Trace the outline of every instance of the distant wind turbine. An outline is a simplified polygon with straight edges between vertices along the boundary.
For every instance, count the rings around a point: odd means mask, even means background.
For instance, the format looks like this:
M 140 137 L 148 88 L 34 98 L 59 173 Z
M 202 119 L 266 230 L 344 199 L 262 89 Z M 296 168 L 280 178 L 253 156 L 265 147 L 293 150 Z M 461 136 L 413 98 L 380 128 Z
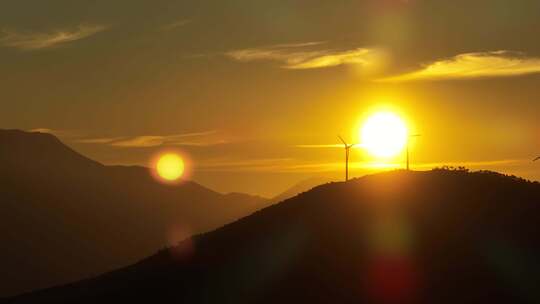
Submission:
M 538 157 L 533 160 L 533 162 L 536 161 L 540 160 L 540 156 Z
M 410 139 L 414 137 L 418 137 L 422 135 L 418 134 L 412 134 L 407 137 L 406 148 L 406 170 L 408 171 L 410 170 L 410 166 L 409 159 L 410 161 L 409 150 L 409 143 Z
M 345 140 L 340 136 L 338 135 L 339 138 L 344 145 L 346 153 L 345 164 L 345 175 L 346 179 L 344 180 L 348 181 L 348 176 L 349 178 L 348 171 L 348 165 L 349 159 L 350 149 L 356 145 L 354 144 L 347 144 Z

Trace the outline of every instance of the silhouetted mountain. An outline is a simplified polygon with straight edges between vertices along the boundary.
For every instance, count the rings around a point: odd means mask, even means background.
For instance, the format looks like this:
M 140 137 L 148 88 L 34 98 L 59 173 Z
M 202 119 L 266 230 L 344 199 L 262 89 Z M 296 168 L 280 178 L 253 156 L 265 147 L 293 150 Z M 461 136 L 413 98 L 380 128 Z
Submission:
M 329 182 L 331 180 L 327 179 L 315 177 L 298 182 L 291 187 L 271 199 L 271 201 L 277 203 L 282 201 L 293 197 L 299 194 L 310 190 L 315 187 Z
M 151 178 L 148 169 L 140 167 L 105 166 L 76 153 L 52 135 L 11 130 L 0 130 L 0 198 L 1 202 L 0 225 L 0 240 L 3 245 L 0 251 L 0 270 L 2 277 L 0 288 L 0 297 L 81 279 L 132 263 L 168 245 L 170 241 L 177 241 L 195 233 L 211 230 L 255 211 L 268 204 L 267 200 L 243 194 L 223 195 L 190 181 L 174 186 L 162 185 Z
M 374 175 L 339 183 L 323 185 L 214 231 L 193 237 L 126 268 L 67 286 L 41 291 L 10 300 L 15 303 L 331 303 L 538 303 L 540 295 L 537 291 L 540 249 L 539 222 L 540 184 L 489 172 L 469 173 L 465 171 L 434 170 L 429 172 L 415 172 L 399 171 Z

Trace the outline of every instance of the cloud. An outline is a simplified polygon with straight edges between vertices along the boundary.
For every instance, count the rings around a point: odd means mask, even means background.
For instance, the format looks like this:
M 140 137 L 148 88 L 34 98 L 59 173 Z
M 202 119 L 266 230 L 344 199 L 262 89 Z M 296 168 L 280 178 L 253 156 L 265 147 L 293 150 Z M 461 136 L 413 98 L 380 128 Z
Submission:
M 342 144 L 304 144 L 302 145 L 296 145 L 293 147 L 300 148 L 344 148 L 344 145 Z M 354 144 L 353 148 L 361 148 L 366 146 L 362 144 Z
M 172 135 L 148 135 L 128 137 L 94 138 L 81 139 L 77 141 L 78 143 L 95 144 L 106 144 L 114 147 L 129 148 L 142 148 L 162 146 L 212 146 L 227 143 L 227 140 L 213 138 L 209 138 L 209 136 L 218 133 L 214 130 L 209 131 L 197 132 Z
M 48 128 L 34 128 L 26 131 L 30 132 L 43 133 L 51 134 L 57 137 L 66 138 L 71 138 L 76 137 L 78 136 L 77 132 L 68 130 L 60 130 Z
M 152 147 L 164 145 L 167 139 L 167 136 L 138 136 L 132 138 L 124 139 L 116 141 L 110 142 L 110 145 L 117 147 Z
M 181 19 L 167 24 L 161 27 L 160 29 L 164 31 L 167 31 L 176 29 L 186 25 L 192 22 L 192 20 L 190 19 Z
M 288 44 L 284 44 L 261 48 L 244 49 L 231 51 L 226 53 L 227 56 L 237 61 L 243 62 L 262 61 L 274 61 L 281 62 L 283 68 L 290 69 L 313 69 L 355 64 L 358 65 L 367 65 L 371 63 L 374 53 L 374 49 L 363 48 L 359 48 L 348 50 L 314 50 L 309 48 L 324 44 L 324 42 L 306 42 L 308 43 Z
M 296 145 L 293 147 L 302 148 L 342 148 L 345 146 L 342 144 L 305 144 L 303 145 Z
M 241 171 L 246 172 L 254 172 L 252 171 L 261 172 L 271 172 L 280 171 L 284 165 L 294 163 L 294 159 L 288 158 L 267 158 L 265 159 L 240 159 L 234 160 L 220 159 L 208 160 L 203 162 L 197 166 L 201 171 L 224 172 L 237 172 Z
M 62 29 L 46 32 L 40 32 L 18 31 L 4 29 L 0 31 L 0 45 L 2 46 L 15 48 L 23 50 L 37 50 L 57 47 L 64 44 L 89 37 L 107 29 L 107 27 L 103 25 L 80 25 L 72 29 Z
M 123 137 L 115 137 L 113 138 L 95 138 L 83 139 L 77 140 L 78 143 L 95 144 L 109 144 L 115 142 L 115 141 L 123 139 Z
M 37 128 L 29 130 L 28 130 L 29 132 L 42 133 L 54 134 L 56 131 L 52 129 L 48 128 Z
M 343 170 L 343 162 L 308 162 L 290 158 L 276 158 L 272 159 L 252 159 L 229 161 L 206 161 L 198 165 L 198 169 L 206 171 L 221 172 L 257 172 L 280 173 L 313 173 L 336 172 Z M 352 170 L 357 169 L 381 169 L 386 168 L 390 169 L 402 167 L 402 163 L 390 164 L 376 164 L 365 162 L 350 162 L 349 166 Z
M 343 170 L 343 161 L 328 162 L 306 161 L 290 158 L 272 158 L 270 159 L 219 160 L 208 160 L 198 165 L 198 169 L 205 171 L 220 172 L 258 172 L 281 173 L 320 173 L 339 172 Z M 475 169 L 497 169 L 506 168 L 526 163 L 530 163 L 530 160 L 514 159 L 506 160 L 471 161 L 431 163 L 417 163 L 412 165 L 415 169 L 424 170 L 429 170 L 437 167 L 448 166 L 463 166 Z M 367 172 L 385 170 L 390 170 L 403 168 L 404 164 L 401 162 L 394 162 L 390 163 L 386 162 L 359 161 L 357 162 L 349 162 L 349 167 L 352 172 L 360 171 Z
M 536 73 L 540 73 L 540 58 L 525 57 L 522 53 L 507 51 L 502 51 L 482 52 L 461 54 L 449 59 L 440 60 L 426 65 L 420 70 L 405 74 L 381 79 L 378 81 L 385 82 L 398 82 L 420 80 L 459 79 L 466 79 L 496 77 L 509 77 Z
M 334 162 L 315 162 L 303 161 L 298 159 L 288 158 L 271 158 L 267 159 L 254 159 L 232 160 L 208 160 L 198 165 L 198 169 L 206 171 L 227 172 L 258 172 L 281 173 L 312 173 L 335 172 L 343 170 L 343 162 L 338 161 Z M 365 162 L 349 162 L 350 169 L 370 169 L 393 168 L 397 168 L 402 166 L 402 164 L 376 164 Z

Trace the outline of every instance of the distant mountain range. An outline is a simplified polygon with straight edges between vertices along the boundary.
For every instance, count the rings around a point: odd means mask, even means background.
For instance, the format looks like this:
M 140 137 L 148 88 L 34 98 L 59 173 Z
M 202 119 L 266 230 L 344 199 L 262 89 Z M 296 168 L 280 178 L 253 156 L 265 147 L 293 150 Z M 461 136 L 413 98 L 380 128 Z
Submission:
M 237 193 L 222 195 L 189 180 L 177 186 L 162 185 L 151 178 L 147 168 L 140 167 L 106 166 L 80 155 L 49 134 L 24 132 L 16 130 L 0 130 L 0 241 L 3 245 L 0 251 L 0 297 L 68 282 L 97 274 L 132 263 L 174 242 L 179 241 L 193 234 L 211 230 L 251 213 L 271 203 L 268 199 Z
M 316 303 L 435 303 L 439 304 L 472 303 L 539 303 L 538 287 L 540 237 L 538 233 L 540 226 L 540 184 L 490 172 L 470 173 L 464 170 L 434 170 L 429 172 L 398 171 L 378 174 L 344 182 L 323 185 L 211 232 L 188 238 L 176 246 L 165 249 L 131 266 L 69 285 L 36 292 L 11 299 L 9 303 Z M 65 248 L 75 251 L 81 248 Z

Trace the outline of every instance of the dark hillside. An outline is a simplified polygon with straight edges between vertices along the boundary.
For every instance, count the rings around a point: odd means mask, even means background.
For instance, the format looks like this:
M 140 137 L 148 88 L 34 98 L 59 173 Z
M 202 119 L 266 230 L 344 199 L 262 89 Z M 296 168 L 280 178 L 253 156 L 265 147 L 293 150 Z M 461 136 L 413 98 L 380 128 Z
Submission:
M 251 213 L 267 205 L 267 200 L 243 194 L 223 195 L 193 182 L 188 181 L 176 186 L 162 185 L 151 178 L 148 169 L 140 167 L 104 166 L 79 154 L 63 144 L 53 135 L 12 130 L 0 130 L 0 241 L 4 244 L 0 253 L 0 268 L 3 278 L 0 282 L 0 297 L 64 283 L 99 274 L 134 262 L 168 245 L 170 241 L 182 239 L 192 234 L 211 230 Z
M 14 303 L 85 303 L 145 301 L 151 303 L 341 303 L 537 303 L 540 299 L 536 289 L 540 250 L 539 223 L 540 185 L 515 178 L 489 172 L 470 173 L 463 171 L 434 170 L 429 172 L 413 172 L 399 171 L 368 176 L 343 183 L 327 184 L 273 206 L 212 232 L 196 236 L 129 267 L 71 285 L 38 292 L 14 299 Z

